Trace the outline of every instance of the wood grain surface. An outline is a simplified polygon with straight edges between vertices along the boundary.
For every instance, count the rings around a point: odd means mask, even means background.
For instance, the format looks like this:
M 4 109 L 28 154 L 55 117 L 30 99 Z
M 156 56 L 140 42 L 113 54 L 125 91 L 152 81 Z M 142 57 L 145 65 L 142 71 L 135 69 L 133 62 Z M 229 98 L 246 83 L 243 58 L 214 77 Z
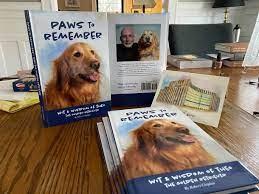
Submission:
M 43 193 L 107 194 L 111 193 L 105 166 L 99 146 L 96 128 L 96 123 L 98 119 L 87 120 L 55 127 L 43 128 L 40 113 L 40 105 L 36 105 L 14 114 L 9 114 L 0 111 L 0 194 L 16 193 L 20 194 L 27 193 L 34 193 L 38 194 Z M 204 70 L 190 70 L 191 71 L 212 74 L 229 74 L 231 78 L 229 92 L 224 106 L 220 123 L 218 128 L 200 125 L 204 130 L 214 138 L 231 153 L 238 158 L 259 178 L 259 120 L 252 116 L 243 109 L 249 108 L 251 112 L 258 104 L 258 89 L 254 86 L 239 86 L 247 80 L 256 78 L 258 71 L 248 72 L 244 74 L 240 74 L 242 70 L 219 70 L 226 72 L 211 71 L 210 69 Z M 244 108 L 240 105 L 246 101 L 249 105 Z M 254 95 L 252 98 L 241 98 Z
M 228 101 L 225 101 L 221 117 L 220 123 L 218 128 L 216 128 L 201 124 L 197 124 L 219 143 L 228 151 L 237 158 L 246 166 L 259 178 L 259 119 L 252 116 L 248 113 Z
M 83 193 L 95 194 L 110 193 L 107 180 L 105 167 L 101 157 L 101 153 L 98 144 L 96 126 L 97 119 L 92 119 L 87 121 L 83 121 L 55 127 L 43 128 L 40 116 L 40 109 L 39 104 L 35 106 L 19 112 L 15 114 L 0 113 L 0 135 L 1 139 L 0 144 L 0 193 L 38 193 L 74 193 L 78 194 Z

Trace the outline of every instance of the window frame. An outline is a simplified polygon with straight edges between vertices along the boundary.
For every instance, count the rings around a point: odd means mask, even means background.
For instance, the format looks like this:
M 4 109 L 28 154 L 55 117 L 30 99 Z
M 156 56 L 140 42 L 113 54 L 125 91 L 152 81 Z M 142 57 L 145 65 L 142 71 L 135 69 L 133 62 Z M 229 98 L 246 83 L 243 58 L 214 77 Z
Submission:
M 124 13 L 124 0 L 121 0 L 121 13 Z M 99 12 L 99 5 L 98 4 L 99 0 L 96 0 L 96 11 Z

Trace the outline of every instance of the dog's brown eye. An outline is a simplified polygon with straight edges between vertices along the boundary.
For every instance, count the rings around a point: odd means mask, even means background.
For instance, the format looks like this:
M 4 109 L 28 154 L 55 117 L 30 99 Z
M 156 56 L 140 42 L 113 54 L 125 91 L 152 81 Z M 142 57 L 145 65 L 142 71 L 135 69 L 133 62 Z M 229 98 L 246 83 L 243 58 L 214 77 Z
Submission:
M 173 124 L 177 124 L 175 122 L 171 122 Z
M 159 124 L 155 124 L 155 125 L 152 126 L 154 127 L 161 127 L 163 125 Z
M 89 51 L 93 54 L 95 54 L 95 52 L 93 50 Z
M 79 58 L 77 57 L 81 57 L 81 53 L 79 52 L 75 52 L 73 55 L 73 56 Z

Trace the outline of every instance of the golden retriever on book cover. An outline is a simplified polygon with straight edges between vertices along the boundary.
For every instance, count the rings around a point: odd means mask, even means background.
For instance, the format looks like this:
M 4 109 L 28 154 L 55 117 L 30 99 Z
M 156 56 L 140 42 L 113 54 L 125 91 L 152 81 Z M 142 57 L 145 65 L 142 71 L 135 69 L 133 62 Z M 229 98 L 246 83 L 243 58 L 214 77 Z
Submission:
M 126 151 L 122 160 L 122 166 L 126 176 L 126 179 L 130 179 L 150 175 L 171 172 L 203 166 L 214 164 L 214 159 L 202 146 L 198 139 L 190 133 L 188 129 L 184 125 L 173 122 L 171 120 L 161 119 L 154 119 L 146 122 L 137 129 L 132 132 L 133 143 Z
M 145 30 L 142 34 L 138 42 L 139 58 L 140 61 L 148 61 L 159 60 L 159 42 L 157 36 L 155 32 L 149 30 Z
M 79 42 L 71 45 L 53 62 L 52 76 L 50 81 L 46 85 L 44 96 L 45 105 L 47 110 L 59 109 L 68 107 L 81 105 L 98 102 L 100 95 L 99 89 L 100 85 L 100 74 L 99 70 L 100 66 L 100 61 L 99 57 L 95 51 L 86 43 Z

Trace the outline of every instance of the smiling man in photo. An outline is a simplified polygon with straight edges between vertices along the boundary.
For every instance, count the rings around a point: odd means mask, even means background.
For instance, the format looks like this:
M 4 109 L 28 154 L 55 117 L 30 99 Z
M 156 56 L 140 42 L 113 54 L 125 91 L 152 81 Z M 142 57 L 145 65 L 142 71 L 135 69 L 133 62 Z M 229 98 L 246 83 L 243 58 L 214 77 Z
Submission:
M 121 31 L 120 39 L 121 43 L 122 44 L 117 44 L 117 61 L 138 61 L 139 57 L 138 56 L 138 44 L 134 42 L 135 40 L 135 34 L 133 28 L 129 27 L 124 27 Z

